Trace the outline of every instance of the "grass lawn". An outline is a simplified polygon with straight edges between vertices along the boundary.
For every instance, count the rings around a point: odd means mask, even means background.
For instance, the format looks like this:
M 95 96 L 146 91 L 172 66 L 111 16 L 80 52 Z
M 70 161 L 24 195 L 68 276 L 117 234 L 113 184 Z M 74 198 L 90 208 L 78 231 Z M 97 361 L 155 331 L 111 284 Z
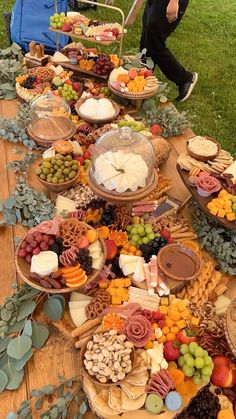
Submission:
M 235 70 L 236 32 L 236 5 L 235 0 L 191 0 L 187 11 L 179 27 L 169 40 L 168 45 L 180 60 L 189 70 L 193 70 L 199 72 L 199 81 L 190 99 L 186 102 L 177 106 L 179 110 L 188 110 L 193 130 L 199 134 L 206 134 L 217 138 L 225 149 L 229 150 L 236 157 L 236 138 L 235 134 L 236 116 L 236 74 Z M 124 53 L 135 53 L 139 47 L 139 39 L 141 28 L 141 13 L 136 23 L 130 28 L 124 44 Z M 132 4 L 132 0 L 115 0 L 115 4 L 123 9 L 126 14 Z M 5 47 L 7 43 L 2 17 L 0 21 L 0 47 Z M 10 0 L 0 0 L 0 16 L 4 11 L 8 11 L 14 2 Z M 101 19 L 105 18 L 104 9 L 98 12 L 88 13 Z M 177 94 L 177 88 L 171 84 L 170 98 L 174 99 Z M 108 12 L 106 18 L 115 21 L 114 13 Z M 164 80 L 164 76 L 158 73 L 159 79 Z

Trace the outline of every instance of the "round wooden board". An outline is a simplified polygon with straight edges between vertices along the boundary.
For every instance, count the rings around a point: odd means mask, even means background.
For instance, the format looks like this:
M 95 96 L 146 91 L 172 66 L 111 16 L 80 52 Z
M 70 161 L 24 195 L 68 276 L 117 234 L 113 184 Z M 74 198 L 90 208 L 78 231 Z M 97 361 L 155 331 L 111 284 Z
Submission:
M 234 299 L 229 306 L 226 313 L 225 324 L 225 334 L 227 342 L 232 353 L 236 358 L 236 299 Z
M 121 193 L 116 195 L 109 192 L 100 188 L 98 184 L 94 181 L 90 175 L 90 168 L 88 168 L 87 173 L 88 184 L 94 193 L 96 195 L 112 203 L 119 205 L 125 205 L 130 204 L 134 202 L 140 201 L 147 197 L 156 188 L 158 181 L 158 176 L 156 170 L 154 170 L 153 176 L 149 183 L 147 184 L 145 188 L 141 188 L 135 192 L 129 192 Z
M 130 100 L 142 100 L 147 99 L 155 95 L 159 88 L 159 86 L 156 87 L 158 88 L 149 91 L 136 93 L 126 92 L 121 92 L 115 89 L 111 86 L 109 82 L 108 81 L 108 86 L 112 93 L 119 97 L 121 97 Z
M 217 222 L 223 226 L 227 229 L 232 230 L 236 230 L 236 221 L 229 221 L 225 218 L 218 217 L 211 214 L 207 207 L 207 204 L 214 198 L 214 194 L 213 194 L 209 197 L 202 197 L 198 195 L 197 188 L 190 186 L 188 180 L 189 176 L 189 172 L 185 170 L 180 168 L 179 164 L 177 164 L 176 166 L 179 174 L 184 184 L 189 191 L 202 209 L 203 211 L 207 213 L 207 215 L 214 219 Z
M 99 125 L 112 122 L 113 121 L 117 118 L 120 112 L 120 106 L 114 101 L 110 99 L 106 99 L 109 100 L 111 102 L 113 107 L 115 111 L 115 113 L 112 117 L 103 119 L 93 119 L 88 117 L 81 112 L 80 113 L 80 108 L 83 103 L 88 99 L 86 98 L 82 98 L 78 100 L 75 105 L 75 109 L 80 118 L 85 121 L 91 124 L 95 125 Z M 96 100 L 99 100 L 97 99 L 93 98 Z
M 47 130 L 48 132 L 48 139 L 44 139 L 40 138 L 37 136 L 35 134 L 32 130 L 30 124 L 28 128 L 28 133 L 31 139 L 35 141 L 37 145 L 47 148 L 52 146 L 53 143 L 59 139 L 68 140 L 74 135 L 76 131 L 76 127 L 74 123 L 71 124 L 71 129 L 68 133 L 68 136 L 64 137 L 63 138 L 63 134 L 60 138 L 55 138 L 55 132 L 50 123 Z M 62 123 L 60 128 L 62 133 L 63 133 L 63 124 Z M 54 118 L 59 120 L 61 119 L 59 118 Z M 54 125 L 57 126 L 58 129 L 58 125 Z M 45 120 L 44 123 L 45 125 Z M 57 135 L 58 137 L 58 132 Z
M 213 138 L 208 136 L 204 136 L 203 138 L 212 142 L 216 144 L 218 148 L 218 152 L 211 156 L 203 156 L 199 154 L 194 153 L 189 150 L 188 145 L 187 146 L 188 154 L 195 159 L 203 162 L 207 162 L 208 160 L 212 160 L 217 157 L 218 154 L 221 149 L 221 145 Z M 187 143 L 188 144 L 190 140 L 188 140 Z
M 20 248 L 21 244 L 24 241 L 25 235 L 20 242 L 16 250 L 15 258 L 16 270 L 20 278 L 25 282 L 32 287 L 41 291 L 46 292 L 52 294 L 69 293 L 73 291 L 78 290 L 80 287 L 70 288 L 66 287 L 59 289 L 49 288 L 45 288 L 29 277 L 30 271 L 30 264 L 24 259 L 18 256 L 18 252 Z M 107 254 L 106 246 L 104 240 L 100 238 L 98 238 L 102 246 L 103 253 L 103 257 L 101 265 L 102 265 L 100 269 L 94 269 L 92 275 L 91 274 L 86 283 L 81 285 L 81 287 L 90 283 L 97 278 L 103 267 L 105 263 Z M 94 228 L 85 223 L 80 222 L 85 225 L 90 229 L 94 230 Z

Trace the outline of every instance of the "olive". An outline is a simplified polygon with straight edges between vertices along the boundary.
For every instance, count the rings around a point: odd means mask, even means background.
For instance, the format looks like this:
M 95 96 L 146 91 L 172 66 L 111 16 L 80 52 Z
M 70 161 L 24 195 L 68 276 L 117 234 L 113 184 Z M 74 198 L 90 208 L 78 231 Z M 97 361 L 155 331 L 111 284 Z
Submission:
M 43 159 L 47 162 L 51 162 L 51 159 L 53 158 L 50 157 Z
M 48 174 L 50 173 L 49 169 L 46 167 L 43 168 L 43 173 L 47 175 Z
M 69 167 L 70 166 L 70 162 L 69 161 L 65 161 L 64 164 L 65 167 Z
M 53 174 L 55 170 L 53 169 L 55 168 L 51 168 L 50 171 L 51 174 Z
M 69 161 L 72 160 L 72 156 L 71 155 L 67 155 L 65 158 L 65 160 Z
M 46 175 L 42 173 L 41 175 L 40 173 L 40 178 L 44 180 L 46 179 Z
M 74 164 L 73 165 L 71 168 L 76 171 L 78 170 L 78 166 Z
M 60 178 L 59 181 L 59 183 L 64 183 L 64 179 L 62 178 Z
M 70 171 L 68 170 L 70 169 L 66 168 L 63 170 L 63 174 L 68 175 Z
M 64 164 L 60 166 L 60 169 L 63 170 L 65 169 L 65 165 Z
M 51 183 L 52 182 L 52 178 L 51 177 L 47 177 L 47 182 Z
M 51 162 L 52 165 L 55 165 L 57 161 L 55 160 L 57 159 L 52 159 Z
M 54 165 L 54 169 L 57 171 L 58 170 L 58 166 L 56 165 Z
M 55 159 L 61 159 L 64 157 L 60 154 L 58 152 L 55 156 Z
M 52 179 L 52 183 L 56 184 L 57 182 L 58 184 L 58 178 L 54 176 Z
M 49 168 L 51 168 L 51 163 L 49 162 L 45 162 L 44 167 L 51 169 Z
M 75 177 L 76 176 L 76 172 L 75 171 L 71 171 L 69 174 L 69 178 L 71 179 Z
M 65 181 L 69 181 L 71 179 L 68 177 L 69 176 L 65 177 Z
M 63 161 L 60 159 L 58 160 L 57 161 L 57 166 L 59 166 L 63 165 Z
M 35 171 L 36 174 L 38 175 L 42 174 L 42 170 L 39 166 Z

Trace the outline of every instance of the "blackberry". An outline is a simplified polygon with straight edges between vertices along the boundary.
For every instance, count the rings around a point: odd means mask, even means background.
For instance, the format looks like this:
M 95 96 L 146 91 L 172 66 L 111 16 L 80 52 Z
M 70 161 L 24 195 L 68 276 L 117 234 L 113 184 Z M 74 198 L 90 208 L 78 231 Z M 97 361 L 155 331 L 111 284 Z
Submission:
M 80 265 L 82 269 L 86 272 L 87 275 L 91 275 L 93 271 L 92 265 L 93 259 L 90 255 L 90 253 L 88 249 L 81 249 L 79 252 L 77 259 L 77 261 Z
M 111 265 L 111 271 L 115 274 L 117 278 L 123 278 L 124 276 L 123 272 L 120 267 L 119 264 L 119 257 L 114 257 L 116 258 L 112 259 L 111 263 L 112 267 Z
M 104 209 L 100 222 L 104 225 L 111 225 L 115 223 L 116 219 L 115 207 L 111 205 L 109 205 Z
M 161 236 L 162 237 L 157 237 L 154 239 L 148 242 L 148 244 L 143 244 L 139 246 L 139 250 L 141 250 L 141 251 L 146 263 L 149 262 L 150 259 L 152 255 L 156 255 L 160 249 L 166 245 L 167 243 L 166 239 L 165 238 Z
M 62 243 L 63 239 L 59 238 L 55 238 L 55 242 L 49 246 L 49 250 L 53 251 L 54 252 L 59 256 L 61 255 L 64 250 L 64 247 Z

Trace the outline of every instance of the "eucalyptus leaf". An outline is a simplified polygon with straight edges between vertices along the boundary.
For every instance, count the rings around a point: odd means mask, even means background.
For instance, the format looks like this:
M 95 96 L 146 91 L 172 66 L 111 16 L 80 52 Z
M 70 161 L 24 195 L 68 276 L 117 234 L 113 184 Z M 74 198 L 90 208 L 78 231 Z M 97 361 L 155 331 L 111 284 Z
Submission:
M 60 413 L 64 410 L 65 406 L 65 399 L 63 398 L 58 398 L 58 401 L 57 399 L 56 404 L 58 408 L 58 410 Z
M 57 394 L 59 398 L 63 396 L 64 388 L 64 384 L 60 384 L 57 389 Z
M 6 386 L 8 382 L 8 377 L 6 373 L 2 370 L 0 370 L 0 395 L 6 387 Z
M 72 388 L 73 382 L 72 380 L 71 380 L 67 380 L 65 383 L 66 387 L 70 388 L 71 386 Z
M 19 415 L 21 419 L 26 419 L 30 411 L 28 407 L 27 407 L 23 408 L 23 409 L 20 414 L 21 415 Z
M 28 352 L 32 345 L 32 340 L 27 336 L 22 335 L 14 338 L 9 342 L 7 349 L 7 354 L 11 357 L 18 360 L 20 359 Z
M 58 409 L 55 407 L 54 406 L 51 410 L 50 415 L 51 413 L 51 419 L 56 419 L 58 415 Z
M 36 410 L 40 410 L 42 408 L 43 404 L 43 398 L 41 398 L 37 400 L 36 401 L 34 405 L 34 406 Z
M 39 397 L 43 395 L 42 391 L 39 389 L 32 389 L 30 395 L 32 397 Z
M 49 384 L 41 388 L 42 393 L 45 395 L 49 395 L 54 393 L 55 387 L 53 385 Z
M 12 358 L 11 362 L 14 364 L 15 368 L 19 371 L 23 369 L 25 365 L 28 361 L 33 355 L 33 352 L 31 347 L 27 353 L 26 351 L 26 353 L 22 358 L 17 360 Z
M 11 339 L 12 338 L 7 337 L 6 338 L 0 339 L 0 353 L 1 353 L 6 350 L 7 347 Z
M 29 286 L 29 292 L 18 299 L 19 302 L 25 301 L 30 299 L 34 297 L 40 293 L 40 291 Z
M 0 211 L 1 213 L 3 209 L 3 205 L 1 201 L 0 203 Z
M 22 334 L 30 337 L 32 336 L 32 322 L 31 320 L 27 320 L 25 323 L 25 324 Z
M 64 313 L 65 308 L 65 304 L 66 304 L 64 296 L 63 296 L 60 294 L 55 294 L 51 296 L 50 299 L 58 299 L 61 303 L 63 311 Z
M 8 330 L 7 334 L 11 334 L 12 333 L 21 331 L 24 325 L 25 321 L 25 319 L 22 320 L 18 322 L 17 322 L 8 328 Z
M 10 310 L 5 309 L 7 308 L 3 308 L 0 313 L 1 315 L 2 320 L 6 321 L 10 320 L 10 319 L 12 315 L 12 311 Z
M 10 210 L 11 209 L 14 207 L 15 202 L 15 198 L 11 196 L 10 196 L 5 200 L 4 205 L 5 208 Z
M 18 371 L 17 370 L 12 363 L 8 360 L 8 363 L 2 368 L 5 373 L 7 374 L 8 378 L 8 382 L 6 388 L 6 389 L 10 390 L 14 390 L 18 388 L 22 382 L 24 375 L 24 370 Z
M 32 323 L 32 337 L 31 335 L 32 341 L 32 346 L 37 349 L 40 349 L 45 343 L 49 336 L 49 331 L 46 325 L 44 324 L 33 320 Z
M 63 312 L 63 310 L 61 302 L 57 299 L 53 299 L 49 297 L 47 301 L 44 304 L 43 309 L 44 313 L 48 318 L 49 320 L 56 321 L 60 320 L 62 316 Z
M 69 409 L 65 408 L 62 413 L 61 415 L 61 419 L 66 419 L 67 417 L 68 410 Z
M 30 315 L 34 310 L 36 306 L 36 303 L 33 301 L 24 301 L 18 306 L 17 321 L 22 321 L 20 320 L 24 319 Z
M 83 401 L 81 405 L 80 404 L 79 412 L 82 416 L 83 415 L 85 414 L 87 410 L 87 406 L 85 402 Z
M 6 417 L 6 419 L 17 419 L 17 414 L 11 411 L 11 412 L 8 413 Z

